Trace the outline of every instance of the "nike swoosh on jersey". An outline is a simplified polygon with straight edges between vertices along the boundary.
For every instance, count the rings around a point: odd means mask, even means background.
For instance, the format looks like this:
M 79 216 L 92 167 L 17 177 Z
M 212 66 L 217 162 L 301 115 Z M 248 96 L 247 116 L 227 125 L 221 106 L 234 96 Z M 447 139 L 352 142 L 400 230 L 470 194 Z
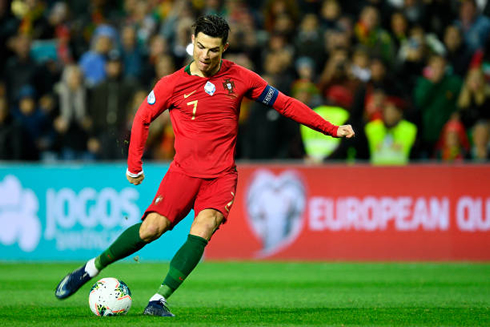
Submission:
M 184 97 L 185 99 L 192 95 L 192 94 L 196 92 L 196 90 L 194 90 L 194 91 L 188 94 L 184 94 Z

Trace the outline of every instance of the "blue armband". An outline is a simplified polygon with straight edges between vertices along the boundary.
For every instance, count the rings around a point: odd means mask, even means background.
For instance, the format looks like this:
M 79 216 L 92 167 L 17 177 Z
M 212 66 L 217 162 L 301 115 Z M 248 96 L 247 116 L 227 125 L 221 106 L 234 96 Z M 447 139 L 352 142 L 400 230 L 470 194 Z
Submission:
M 278 97 L 279 91 L 273 87 L 269 85 L 267 85 L 261 94 L 255 101 L 260 102 L 268 106 L 272 107 Z

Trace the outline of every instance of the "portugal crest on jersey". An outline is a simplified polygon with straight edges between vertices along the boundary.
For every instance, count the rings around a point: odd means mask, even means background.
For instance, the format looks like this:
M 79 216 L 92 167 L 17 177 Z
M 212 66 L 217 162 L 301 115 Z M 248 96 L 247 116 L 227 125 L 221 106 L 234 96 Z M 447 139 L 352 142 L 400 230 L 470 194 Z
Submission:
M 234 81 L 233 81 L 229 79 L 225 79 L 223 83 L 223 87 L 227 90 L 228 90 L 228 95 L 230 95 L 235 93 L 234 90 L 235 86 Z

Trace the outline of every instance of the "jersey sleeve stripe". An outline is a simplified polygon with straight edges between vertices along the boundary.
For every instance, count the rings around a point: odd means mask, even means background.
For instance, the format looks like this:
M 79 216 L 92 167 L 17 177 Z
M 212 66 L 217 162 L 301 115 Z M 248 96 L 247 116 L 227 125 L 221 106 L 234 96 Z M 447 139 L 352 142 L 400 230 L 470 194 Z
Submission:
M 267 85 L 264 89 L 260 96 L 256 99 L 256 101 L 272 107 L 276 100 L 279 93 L 278 90 L 273 87 L 269 85 Z

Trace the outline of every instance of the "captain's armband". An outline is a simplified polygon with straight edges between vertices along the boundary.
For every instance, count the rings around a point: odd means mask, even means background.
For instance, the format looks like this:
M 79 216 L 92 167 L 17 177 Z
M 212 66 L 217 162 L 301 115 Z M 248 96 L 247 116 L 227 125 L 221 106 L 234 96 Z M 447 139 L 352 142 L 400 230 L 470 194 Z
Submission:
M 277 89 L 269 85 L 267 85 L 264 89 L 260 96 L 255 100 L 268 106 L 272 107 L 276 100 L 278 96 L 279 92 Z

